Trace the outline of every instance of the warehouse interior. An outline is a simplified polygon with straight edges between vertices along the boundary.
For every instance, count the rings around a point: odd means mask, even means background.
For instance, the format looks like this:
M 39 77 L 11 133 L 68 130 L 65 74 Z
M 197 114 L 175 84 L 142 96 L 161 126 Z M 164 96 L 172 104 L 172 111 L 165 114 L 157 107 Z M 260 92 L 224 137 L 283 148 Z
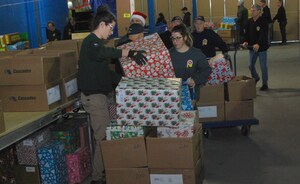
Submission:
M 195 166 L 200 163 L 195 161 L 192 171 L 190 167 L 181 168 L 179 172 L 175 166 L 168 168 L 153 168 L 149 166 L 149 170 L 153 169 L 161 175 L 165 174 L 169 181 L 149 181 L 149 173 L 147 165 L 130 166 L 130 169 L 120 167 L 129 163 L 130 158 L 125 160 L 124 157 L 115 160 L 113 168 L 108 167 L 110 172 L 108 184 L 121 184 L 119 180 L 124 180 L 124 184 L 145 181 L 145 170 L 138 170 L 147 168 L 147 184 L 251 184 L 255 183 L 268 184 L 298 184 L 300 179 L 299 138 L 300 127 L 298 123 L 300 119 L 298 105 L 300 101 L 300 60 L 300 4 L 298 0 L 283 0 L 287 15 L 287 45 L 281 45 L 281 36 L 278 22 L 273 23 L 273 39 L 267 53 L 267 62 L 269 74 L 269 91 L 260 91 L 261 81 L 257 83 L 255 88 L 256 96 L 253 100 L 254 104 L 254 117 L 255 123 L 251 124 L 248 132 L 244 135 L 243 125 L 208 128 L 203 127 L 200 140 L 201 169 Z M 145 30 L 150 34 L 158 30 L 155 24 L 158 13 L 162 12 L 169 23 L 175 15 L 182 16 L 181 8 L 186 6 L 194 18 L 198 15 L 203 15 L 208 22 L 213 22 L 216 30 L 221 23 L 223 17 L 236 17 L 238 0 L 231 1 L 227 0 L 105 0 L 101 1 L 81 0 L 51 0 L 17 0 L 13 1 L 5 0 L 0 3 L 0 35 L 19 32 L 26 33 L 27 45 L 26 51 L 16 55 L 6 51 L 0 51 L 0 62 L 8 58 L 17 57 L 21 60 L 30 62 L 26 55 L 36 55 L 36 57 L 63 57 L 67 60 L 71 58 L 77 62 L 79 57 L 82 40 L 76 38 L 89 34 L 88 28 L 96 2 L 109 5 L 110 9 L 117 17 L 117 25 L 114 29 L 109 44 L 115 46 L 115 40 L 127 33 L 130 16 L 133 11 L 144 12 L 147 16 Z M 41 129 L 50 128 L 56 129 L 50 126 L 78 116 L 81 122 L 84 117 L 84 135 L 90 137 L 82 142 L 81 138 L 76 144 L 83 144 L 89 148 L 85 156 L 90 157 L 93 150 L 89 115 L 81 111 L 82 105 L 77 99 L 78 95 L 64 98 L 67 103 L 48 104 L 44 105 L 44 112 L 22 112 L 26 117 L 18 116 L 18 112 L 10 112 L 2 106 L 0 97 L 0 176 L 6 179 L 3 184 L 16 184 L 13 175 L 20 178 L 26 177 L 31 178 L 30 182 L 25 181 L 21 184 L 38 184 L 42 183 L 40 176 L 36 174 L 38 166 L 30 167 L 26 165 L 26 172 L 17 166 L 10 170 L 4 168 L 13 164 L 5 161 L 12 159 L 18 160 L 16 151 L 18 145 Z M 46 33 L 47 23 L 50 19 L 55 22 L 58 29 L 63 30 L 69 17 L 75 18 L 81 26 L 74 34 L 75 39 L 46 43 Z M 231 61 L 236 68 L 236 76 L 251 76 L 248 66 L 249 56 L 249 51 L 234 44 L 229 44 Z M 64 82 L 73 80 L 76 75 L 74 74 L 75 66 L 72 66 L 70 70 L 65 72 L 73 75 L 64 74 Z M 273 18 L 277 11 L 276 1 L 267 0 Z M 80 183 L 89 184 L 92 180 L 92 174 L 87 172 L 79 175 L 85 175 Z M 257 0 L 245 0 L 245 7 L 250 8 L 252 4 L 260 2 Z M 59 71 L 52 70 L 47 78 L 60 76 Z M 136 143 L 133 147 L 136 152 L 140 151 L 141 145 Z M 91 170 L 91 165 L 85 163 L 83 167 L 85 171 Z M 190 140 L 184 143 L 178 148 L 186 149 Z M 261 75 L 259 60 L 256 64 L 257 72 Z M 181 174 L 180 182 L 170 181 Z M 111 152 L 106 152 L 107 157 L 111 158 L 115 153 Z M 109 148 L 114 148 L 124 144 L 108 145 Z M 34 109 L 36 106 L 29 107 L 25 105 L 22 109 Z M 11 85 L 2 81 L 0 85 L 5 86 Z M 146 138 L 143 146 L 148 149 Z M 12 119 L 17 121 L 7 125 Z M 77 138 L 83 136 L 78 131 Z M 47 48 L 36 51 L 34 48 Z M 36 91 L 43 90 L 39 88 L 32 88 Z M 126 150 L 132 148 L 125 144 Z M 1 118 L 5 120 L 2 127 Z M 37 80 L 32 78 L 30 82 Z M 165 144 L 165 148 L 171 145 Z M 171 169 L 164 172 L 163 169 Z M 69 182 L 60 181 L 64 184 Z M 71 53 L 70 49 L 76 51 Z M 160 154 L 154 157 L 159 158 Z M 58 55 L 56 50 L 60 50 Z M 59 44 L 63 42 L 68 44 Z M 42 106 L 42 102 L 38 105 Z

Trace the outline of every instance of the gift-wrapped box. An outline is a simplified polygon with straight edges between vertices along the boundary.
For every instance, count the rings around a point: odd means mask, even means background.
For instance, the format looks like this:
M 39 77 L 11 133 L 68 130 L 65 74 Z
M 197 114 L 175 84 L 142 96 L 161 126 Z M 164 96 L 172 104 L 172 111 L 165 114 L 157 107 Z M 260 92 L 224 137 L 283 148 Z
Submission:
M 123 57 L 119 60 L 123 69 L 125 76 L 130 77 L 142 77 L 165 78 L 175 78 L 174 68 L 173 68 L 169 52 L 165 46 L 159 35 L 156 32 L 155 34 L 147 36 L 145 38 L 119 46 L 119 48 L 124 48 L 136 50 L 143 50 L 147 52 L 145 54 L 148 60 L 146 65 L 142 66 L 136 64 L 133 60 L 128 57 Z
M 197 120 L 198 122 L 197 111 L 195 110 L 193 111 L 181 111 L 180 114 L 180 125 L 194 125 L 194 123 L 198 123 Z
M 41 178 L 43 184 L 49 183 L 54 184 L 64 184 L 68 183 L 68 175 L 67 171 L 65 155 L 64 150 L 64 144 L 60 141 L 50 141 L 40 148 L 38 150 L 38 154 L 40 170 Z
M 137 137 L 144 136 L 144 132 L 143 127 L 139 126 L 130 126 L 132 125 L 125 126 L 115 125 L 111 125 L 106 128 L 106 140 L 117 140 L 125 138 Z
M 123 77 L 116 89 L 117 111 L 117 124 L 120 125 L 151 126 L 174 126 L 178 125 L 179 115 L 181 108 L 181 79 L 177 78 L 133 78 Z
M 212 85 L 217 85 L 222 84 L 228 82 L 232 79 L 233 79 L 234 75 L 227 60 L 226 60 L 222 54 L 220 54 L 214 57 L 209 60 L 209 65 L 211 66 L 212 70 L 212 72 L 208 79 L 208 80 L 207 84 Z
M 16 145 L 16 148 L 17 156 L 19 164 L 24 165 L 38 165 L 37 151 L 39 147 L 40 147 L 44 144 L 50 140 L 50 133 L 49 129 L 44 129 L 26 138 Z
M 72 122 L 74 120 L 69 120 L 56 125 L 56 126 L 51 129 L 51 133 L 53 138 L 62 141 L 65 145 L 65 150 L 64 150 L 67 154 L 72 153 L 74 153 L 80 146 L 80 133 L 79 126 Z
M 193 110 L 193 106 L 191 98 L 190 90 L 191 90 L 187 85 L 183 85 L 182 88 L 182 96 L 181 101 L 182 99 L 181 108 L 181 109 L 185 111 L 188 110 Z
M 157 137 L 164 138 L 178 138 L 180 137 L 189 138 L 193 136 L 195 131 L 194 129 L 194 125 L 179 125 L 181 126 L 173 127 L 157 127 Z
M 15 184 L 16 182 L 14 175 L 14 167 L 16 163 L 16 157 L 14 148 L 11 146 L 9 147 L 4 149 L 0 151 L 0 183 L 3 184 Z
M 91 159 L 89 149 L 88 147 L 82 147 L 72 154 L 70 154 L 66 155 L 66 162 L 68 170 L 69 182 L 70 184 L 81 183 L 85 178 L 91 174 L 92 170 Z

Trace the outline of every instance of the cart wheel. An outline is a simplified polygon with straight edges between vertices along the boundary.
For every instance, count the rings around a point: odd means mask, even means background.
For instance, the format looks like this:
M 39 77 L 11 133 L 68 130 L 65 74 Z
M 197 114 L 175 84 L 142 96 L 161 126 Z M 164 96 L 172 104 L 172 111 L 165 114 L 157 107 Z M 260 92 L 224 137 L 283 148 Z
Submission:
M 68 119 L 69 118 L 69 114 L 67 113 L 65 114 L 63 114 L 62 117 L 64 119 Z
M 247 136 L 249 135 L 250 131 L 250 125 L 243 125 L 241 129 L 241 131 L 242 135 Z
M 79 108 L 78 108 L 71 110 L 75 113 L 78 113 L 79 112 Z
M 205 138 L 210 138 L 212 134 L 211 131 L 211 129 L 209 128 L 204 128 L 203 130 L 203 134 Z

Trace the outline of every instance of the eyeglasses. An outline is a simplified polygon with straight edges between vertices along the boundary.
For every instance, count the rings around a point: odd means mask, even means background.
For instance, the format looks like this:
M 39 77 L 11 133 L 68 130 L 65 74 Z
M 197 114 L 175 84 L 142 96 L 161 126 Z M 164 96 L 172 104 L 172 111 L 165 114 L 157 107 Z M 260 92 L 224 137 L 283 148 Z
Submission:
M 170 37 L 171 41 L 178 41 L 182 38 L 184 37 Z
M 111 24 L 108 24 L 111 30 L 112 32 L 114 28 L 115 27 Z

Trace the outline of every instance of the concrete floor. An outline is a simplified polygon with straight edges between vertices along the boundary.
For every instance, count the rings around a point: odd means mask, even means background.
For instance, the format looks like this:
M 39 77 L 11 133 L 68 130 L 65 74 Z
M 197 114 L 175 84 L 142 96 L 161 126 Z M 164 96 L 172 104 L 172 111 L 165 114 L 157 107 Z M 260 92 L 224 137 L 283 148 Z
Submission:
M 296 184 L 300 183 L 300 110 L 299 106 L 300 102 L 300 43 L 291 43 L 285 46 L 277 45 L 272 45 L 268 52 L 269 86 L 270 90 L 266 92 L 260 92 L 261 80 L 257 85 L 257 97 L 255 100 L 255 116 L 261 123 L 257 126 L 252 126 L 250 134 L 248 137 L 241 135 L 239 127 L 216 129 L 212 129 L 212 137 L 208 139 L 204 139 L 205 159 L 205 179 L 204 184 Z M 248 57 L 248 50 L 237 52 L 237 74 L 251 76 L 247 67 Z M 257 61 L 257 71 L 260 73 L 259 63 Z

